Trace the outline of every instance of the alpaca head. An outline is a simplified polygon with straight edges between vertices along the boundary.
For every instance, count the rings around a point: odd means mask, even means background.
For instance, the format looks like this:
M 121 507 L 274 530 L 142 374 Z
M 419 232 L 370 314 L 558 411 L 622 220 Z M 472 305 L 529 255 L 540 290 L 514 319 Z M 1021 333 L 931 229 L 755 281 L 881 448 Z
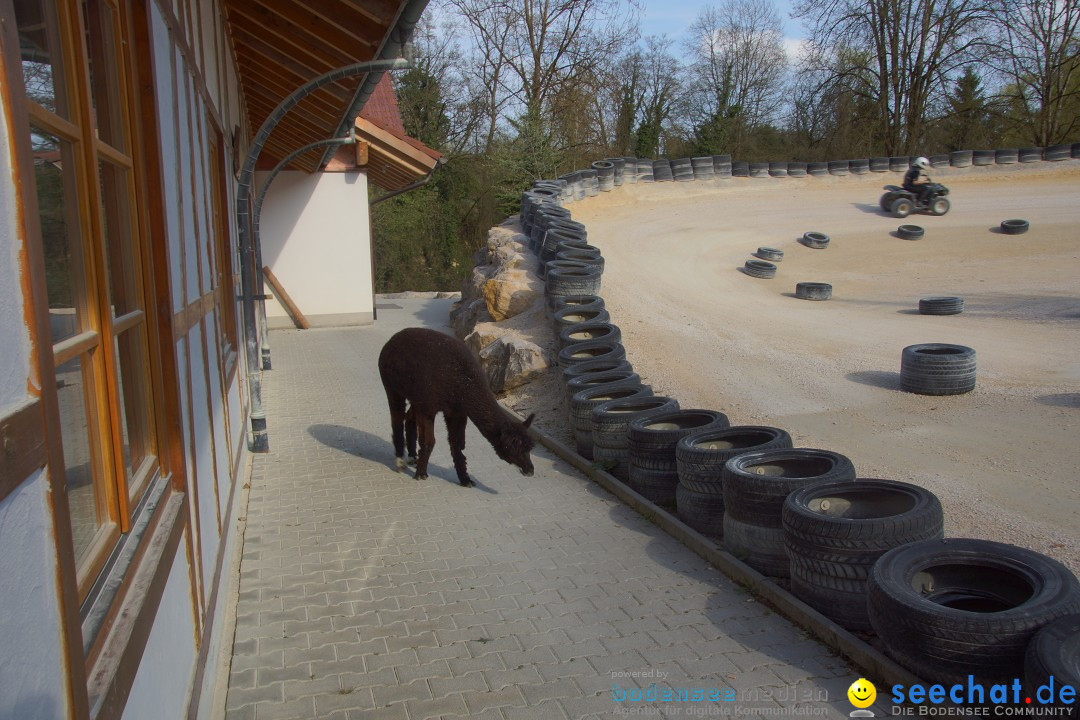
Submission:
M 535 444 L 529 434 L 528 429 L 534 418 L 534 414 L 530 414 L 523 423 L 512 421 L 504 426 L 500 435 L 500 441 L 495 444 L 496 453 L 503 460 L 518 467 L 523 475 L 532 477 L 534 470 L 529 453 Z

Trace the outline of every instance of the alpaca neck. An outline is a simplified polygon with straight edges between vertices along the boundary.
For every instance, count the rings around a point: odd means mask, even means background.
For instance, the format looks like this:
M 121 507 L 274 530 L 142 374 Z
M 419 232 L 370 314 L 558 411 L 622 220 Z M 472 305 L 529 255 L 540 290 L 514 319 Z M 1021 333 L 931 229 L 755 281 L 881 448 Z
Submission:
M 473 403 L 468 412 L 468 417 L 480 432 L 489 442 L 494 443 L 500 437 L 502 429 L 508 426 L 512 422 L 499 405 L 493 394 L 481 400 Z

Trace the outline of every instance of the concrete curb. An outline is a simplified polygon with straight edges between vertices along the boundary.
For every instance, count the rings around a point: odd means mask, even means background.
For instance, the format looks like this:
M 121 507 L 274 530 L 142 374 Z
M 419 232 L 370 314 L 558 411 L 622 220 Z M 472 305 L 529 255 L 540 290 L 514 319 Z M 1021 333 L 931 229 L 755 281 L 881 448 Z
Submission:
M 746 588 L 759 599 L 795 624 L 803 628 L 825 645 L 835 650 L 864 672 L 866 677 L 879 687 L 890 687 L 897 684 L 909 687 L 922 681 L 874 647 L 804 603 L 770 578 L 766 577 L 722 549 L 720 545 L 687 525 L 675 516 L 650 501 L 561 442 L 532 427 L 528 430 L 536 440 L 643 516 L 647 518 L 735 582 Z M 511 409 L 503 409 L 520 421 L 525 420 Z

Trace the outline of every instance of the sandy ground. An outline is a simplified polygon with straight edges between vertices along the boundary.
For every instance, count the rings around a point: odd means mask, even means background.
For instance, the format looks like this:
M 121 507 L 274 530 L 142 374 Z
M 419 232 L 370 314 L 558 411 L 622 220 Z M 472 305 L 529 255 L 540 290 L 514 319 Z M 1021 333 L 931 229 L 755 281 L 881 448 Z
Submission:
M 935 170 L 931 176 L 951 188 L 952 210 L 945 216 L 914 215 L 902 222 L 878 210 L 883 184 L 900 182 L 900 174 L 794 179 L 744 179 L 628 186 L 568 206 L 607 259 L 602 294 L 636 371 L 657 393 L 676 397 L 682 406 L 723 410 L 734 424 L 768 424 L 789 430 L 797 446 L 827 448 L 850 456 L 861 476 L 907 480 L 934 490 L 944 503 L 947 536 L 1000 540 L 1042 551 L 1080 570 L 1080 160 L 1004 167 Z M 968 345 L 977 351 L 977 387 L 967 395 L 944 397 L 919 396 L 898 389 L 901 348 L 926 341 Z M 513 403 L 536 411 L 548 427 L 567 424 L 550 380 L 528 390 Z M 739 271 L 759 245 L 785 250 L 775 280 L 758 280 Z M 917 310 L 920 295 L 963 295 L 966 311 L 957 316 L 921 316 Z M 793 297 L 797 281 L 829 282 L 834 286 L 831 302 L 809 302 Z M 1032 230 L 1018 237 L 999 233 L 998 224 L 1006 218 L 1027 218 Z M 811 229 L 832 237 L 827 250 L 809 249 L 796 241 Z M 924 226 L 924 239 L 902 240 L 893 233 L 901 222 Z

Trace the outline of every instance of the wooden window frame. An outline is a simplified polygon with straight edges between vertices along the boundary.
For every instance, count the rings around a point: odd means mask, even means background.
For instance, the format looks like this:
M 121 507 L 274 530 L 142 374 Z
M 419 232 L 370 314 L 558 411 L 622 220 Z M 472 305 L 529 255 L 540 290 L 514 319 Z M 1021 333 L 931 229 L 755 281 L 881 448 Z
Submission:
M 50 21 L 57 47 L 50 47 L 64 67 L 54 92 L 66 94 L 66 117 L 62 117 L 24 95 L 17 97 L 29 122 L 22 137 L 35 127 L 67 144 L 74 166 L 62 169 L 78 196 L 63 198 L 76 222 L 69 235 L 75 303 L 82 320 L 74 335 L 52 345 L 52 353 L 41 352 L 45 373 L 78 358 L 85 382 L 84 404 L 94 487 L 94 505 L 105 509 L 92 538 L 75 559 L 78 601 L 86 601 L 123 535 L 131 530 L 140 501 L 157 477 L 170 473 L 164 455 L 168 446 L 164 423 L 160 332 L 150 309 L 155 303 L 151 228 L 147 207 L 147 172 L 135 151 L 144 144 L 139 140 L 153 127 L 145 123 L 143 99 L 134 89 L 137 75 L 132 57 L 135 20 L 130 3 L 113 0 L 66 0 L 52 4 Z M 129 472 L 125 462 L 123 429 L 126 409 L 120 379 L 138 383 L 143 422 L 128 431 L 142 436 L 147 452 L 143 458 L 134 458 Z M 91 72 L 90 32 L 104 33 L 101 58 L 115 64 L 107 95 L 95 98 Z M 120 267 L 131 296 L 119 316 L 114 316 L 110 278 Z M 97 131 L 94 102 L 110 105 L 99 109 L 102 116 L 119 120 L 119 131 L 108 144 Z M 112 258 L 109 236 L 120 228 L 128 235 L 131 253 Z M 63 450 L 50 453 L 51 469 L 64 487 Z M 118 179 L 119 186 L 104 188 L 104 175 Z M 40 234 L 36 217 L 30 219 L 31 235 Z M 110 195 L 124 198 L 122 203 L 103 204 Z M 136 375 L 121 372 L 121 356 Z M 86 14 L 103 14 L 109 28 Z M 47 437 L 47 442 L 61 444 L 60 435 Z M 117 169 L 117 174 L 102 172 L 106 165 Z M 69 512 L 57 522 L 73 522 Z M 133 333 L 129 342 L 121 342 L 126 333 Z

